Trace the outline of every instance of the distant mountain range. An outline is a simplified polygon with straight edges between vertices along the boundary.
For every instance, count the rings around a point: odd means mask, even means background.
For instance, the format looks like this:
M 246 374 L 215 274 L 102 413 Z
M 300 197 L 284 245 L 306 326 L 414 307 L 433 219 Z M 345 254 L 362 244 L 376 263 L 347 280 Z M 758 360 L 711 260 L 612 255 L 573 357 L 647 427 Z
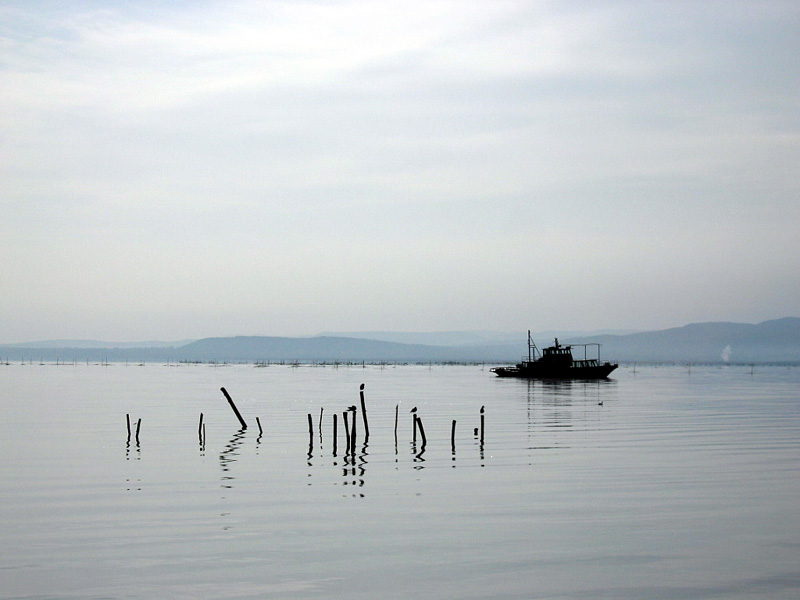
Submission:
M 642 332 L 621 336 L 607 335 L 595 336 L 583 341 L 601 343 L 603 355 L 625 362 L 647 361 L 652 362 L 737 363 L 800 363 L 800 318 L 789 317 L 765 322 L 756 325 L 722 322 L 699 323 L 658 331 Z
M 87 361 L 134 362 L 174 361 L 233 362 L 450 362 L 514 363 L 527 354 L 526 333 L 513 334 L 500 332 L 448 332 L 426 333 L 360 332 L 302 337 L 241 336 L 207 338 L 189 342 L 149 342 L 141 344 L 63 340 L 0 345 L 0 359 L 11 361 L 83 362 Z M 563 344 L 602 343 L 601 358 L 625 363 L 646 362 L 673 363 L 781 363 L 800 364 L 800 318 L 789 317 L 765 322 L 756 325 L 720 322 L 690 324 L 682 327 L 646 332 L 539 332 L 532 335 L 539 346 L 551 345 L 555 336 Z
M 386 341 L 407 344 L 418 344 L 438 346 L 473 346 L 507 344 L 512 345 L 519 344 L 521 338 L 523 342 L 527 334 L 518 332 L 476 331 L 412 332 L 366 331 L 364 332 L 327 332 L 319 335 L 326 337 L 340 337 Z M 604 335 L 621 335 L 635 333 L 635 330 L 610 330 L 588 331 L 569 330 L 567 331 L 540 331 L 533 334 L 536 339 L 551 339 L 555 337 L 570 338 Z

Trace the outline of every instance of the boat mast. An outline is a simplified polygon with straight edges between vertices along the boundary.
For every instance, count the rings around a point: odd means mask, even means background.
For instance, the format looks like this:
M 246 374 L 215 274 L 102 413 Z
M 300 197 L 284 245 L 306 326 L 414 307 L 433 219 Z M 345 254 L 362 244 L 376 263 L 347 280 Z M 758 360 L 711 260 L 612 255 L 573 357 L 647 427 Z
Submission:
M 532 362 L 532 345 L 531 334 L 530 330 L 528 330 L 528 362 Z

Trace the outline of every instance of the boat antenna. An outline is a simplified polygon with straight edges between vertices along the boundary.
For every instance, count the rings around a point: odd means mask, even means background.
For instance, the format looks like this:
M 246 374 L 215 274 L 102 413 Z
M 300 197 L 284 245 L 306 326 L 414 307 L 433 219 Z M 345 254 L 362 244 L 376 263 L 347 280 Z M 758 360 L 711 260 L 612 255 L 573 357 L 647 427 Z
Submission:
M 528 362 L 533 362 L 536 357 L 538 350 L 532 338 L 530 330 L 528 330 Z
M 532 345 L 531 334 L 530 330 L 528 330 L 528 362 L 532 362 Z

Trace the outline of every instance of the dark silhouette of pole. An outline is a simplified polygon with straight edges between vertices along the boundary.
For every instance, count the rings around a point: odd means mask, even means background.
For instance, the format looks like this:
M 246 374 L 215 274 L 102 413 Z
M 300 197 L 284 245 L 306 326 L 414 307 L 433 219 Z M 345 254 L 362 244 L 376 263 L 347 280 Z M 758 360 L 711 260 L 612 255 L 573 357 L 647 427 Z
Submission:
M 346 441 L 346 448 L 345 453 L 349 455 L 351 440 L 348 419 L 349 408 L 348 410 L 343 412 L 343 419 L 345 431 Z
M 426 437 L 423 426 L 421 418 L 420 419 L 417 415 L 416 419 L 417 421 L 417 426 L 419 429 L 420 435 L 422 440 L 421 444 L 421 448 L 424 449 L 426 445 Z
M 399 415 L 399 402 L 396 406 L 395 418 L 394 431 L 395 443 L 395 447 L 397 447 L 397 434 Z
M 351 432 L 351 437 L 350 448 L 352 453 L 355 454 L 356 449 L 357 429 L 356 422 L 357 424 L 357 419 L 356 415 L 357 409 L 354 405 L 348 408 L 352 411 Z
M 365 404 L 365 400 L 364 391 L 365 385 L 363 382 L 360 386 L 360 400 L 365 431 L 365 440 L 369 438 L 369 429 Z
M 337 413 L 333 413 L 333 456 L 335 457 L 337 454 Z
M 220 389 L 224 395 L 239 421 L 242 429 L 246 429 L 247 425 L 233 401 L 231 397 L 223 386 Z

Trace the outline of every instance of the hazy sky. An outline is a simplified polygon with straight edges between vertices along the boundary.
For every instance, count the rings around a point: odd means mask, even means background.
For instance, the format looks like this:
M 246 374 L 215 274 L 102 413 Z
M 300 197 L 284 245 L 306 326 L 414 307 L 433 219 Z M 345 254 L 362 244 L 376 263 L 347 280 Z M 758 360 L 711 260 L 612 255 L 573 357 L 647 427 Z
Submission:
M 88 338 L 127 341 L 245 334 L 302 335 L 324 331 L 381 330 L 662 328 L 709 320 L 752 322 L 800 314 L 800 2 L 356 1 L 214 2 L 25 2 L 0 3 L 0 343 L 56 338 Z

